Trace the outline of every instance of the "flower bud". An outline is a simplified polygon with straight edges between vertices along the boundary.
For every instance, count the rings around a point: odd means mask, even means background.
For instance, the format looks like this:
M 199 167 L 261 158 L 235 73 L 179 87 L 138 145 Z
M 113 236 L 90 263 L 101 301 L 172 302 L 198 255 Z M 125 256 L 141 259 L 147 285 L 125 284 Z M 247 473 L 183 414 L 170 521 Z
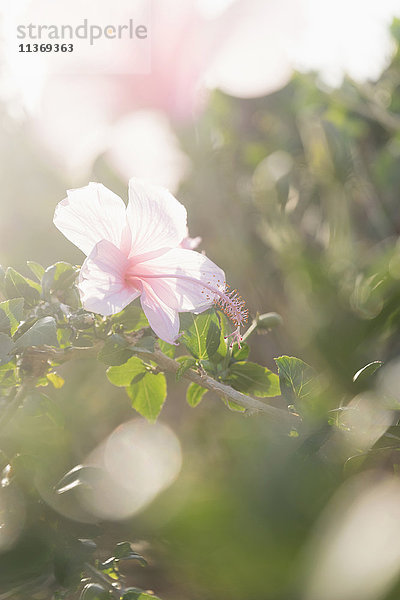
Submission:
M 274 328 L 283 324 L 283 320 L 281 316 L 277 313 L 273 312 L 269 312 L 261 315 L 257 315 L 256 318 L 257 329 L 266 330 L 270 330 Z

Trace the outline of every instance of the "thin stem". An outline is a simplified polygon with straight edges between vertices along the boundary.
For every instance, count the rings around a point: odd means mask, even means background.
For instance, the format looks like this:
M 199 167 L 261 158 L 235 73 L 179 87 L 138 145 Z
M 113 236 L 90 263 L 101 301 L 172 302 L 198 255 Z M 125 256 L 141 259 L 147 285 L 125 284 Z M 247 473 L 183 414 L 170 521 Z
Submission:
M 242 342 L 245 342 L 256 329 L 258 325 L 258 324 L 256 320 L 253 320 L 252 324 L 249 327 L 242 336 Z

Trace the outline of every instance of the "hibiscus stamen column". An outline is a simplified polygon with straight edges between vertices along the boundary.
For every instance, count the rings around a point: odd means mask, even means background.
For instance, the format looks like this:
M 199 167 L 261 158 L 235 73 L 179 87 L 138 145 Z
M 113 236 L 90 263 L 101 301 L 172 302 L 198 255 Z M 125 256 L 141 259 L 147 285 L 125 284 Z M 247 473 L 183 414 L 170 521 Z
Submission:
M 231 347 L 236 342 L 241 347 L 242 338 L 240 332 L 240 328 L 248 319 L 248 310 L 242 297 L 238 294 L 237 290 L 229 290 L 225 282 L 218 281 L 212 286 L 211 281 L 205 282 L 199 279 L 185 275 L 169 273 L 151 274 L 137 273 L 128 271 L 125 280 L 135 286 L 135 280 L 158 279 L 177 279 L 190 282 L 201 287 L 201 293 L 204 294 L 206 300 L 220 308 L 233 323 L 236 327 L 235 331 L 225 337 L 228 338 L 232 337 Z

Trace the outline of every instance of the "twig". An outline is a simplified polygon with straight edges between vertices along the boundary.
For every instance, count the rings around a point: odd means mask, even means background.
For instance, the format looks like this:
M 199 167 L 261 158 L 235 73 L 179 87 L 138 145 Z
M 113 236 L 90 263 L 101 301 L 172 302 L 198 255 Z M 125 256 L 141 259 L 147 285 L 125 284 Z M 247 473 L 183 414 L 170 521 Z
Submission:
M 188 369 L 185 373 L 183 377 L 214 393 L 221 398 L 227 399 L 239 405 L 245 409 L 251 414 L 256 413 L 263 413 L 269 416 L 269 417 L 286 425 L 299 424 L 300 418 L 296 415 L 285 410 L 274 407 L 250 396 L 242 393 L 223 383 L 217 381 L 206 374 L 200 374 L 192 369 Z M 97 344 L 96 347 L 80 348 L 74 348 L 61 350 L 50 347 L 42 347 L 40 352 L 46 352 L 48 359 L 62 363 L 72 359 L 92 356 L 100 350 L 102 344 Z M 155 349 L 154 352 L 135 352 L 141 358 L 155 362 L 163 371 L 170 372 L 175 374 L 181 365 L 179 362 L 167 356 L 159 349 Z
M 252 323 L 244 333 L 242 337 L 242 342 L 245 342 L 256 329 L 257 329 L 258 325 L 257 321 L 255 318 Z
M 230 400 L 243 407 L 251 413 L 263 412 L 272 418 L 288 424 L 292 424 L 299 423 L 299 417 L 293 414 L 260 401 L 250 396 L 244 394 L 223 383 L 217 381 L 208 375 L 200 374 L 192 369 L 188 369 L 185 373 L 183 377 L 215 393 L 220 397 Z M 152 353 L 147 353 L 142 356 L 154 361 L 165 371 L 176 373 L 180 366 L 180 363 L 162 353 L 158 348 Z

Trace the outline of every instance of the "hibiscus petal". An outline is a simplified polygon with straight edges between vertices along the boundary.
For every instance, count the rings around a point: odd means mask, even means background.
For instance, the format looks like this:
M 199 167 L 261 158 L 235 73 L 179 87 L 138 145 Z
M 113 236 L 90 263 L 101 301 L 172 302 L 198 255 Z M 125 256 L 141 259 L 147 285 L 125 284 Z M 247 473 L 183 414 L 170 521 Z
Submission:
M 57 205 L 54 217 L 54 224 L 69 240 L 77 246 L 87 255 L 91 252 L 96 243 L 103 239 L 110 241 L 119 248 L 128 249 L 131 241 L 126 239 L 129 234 L 126 219 L 126 208 L 124 203 L 118 196 L 101 184 L 95 183 L 89 183 L 89 185 L 79 189 L 69 190 L 66 198 Z
M 128 263 L 126 256 L 113 244 L 106 240 L 101 240 L 94 248 L 83 264 L 80 275 L 78 288 L 80 292 L 82 304 L 85 309 L 104 315 L 115 314 L 119 312 L 132 301 L 140 295 L 141 290 L 127 284 L 124 277 Z
M 179 315 L 177 311 L 166 305 L 156 293 L 151 285 L 143 282 L 143 290 L 141 298 L 141 305 L 151 327 L 157 336 L 168 343 L 173 344 L 179 335 Z
M 194 251 L 178 248 L 174 248 L 157 257 L 135 265 L 133 271 L 139 277 L 151 285 L 159 297 L 170 307 L 181 312 L 193 311 L 201 312 L 211 306 L 216 296 L 209 288 L 205 288 L 204 284 L 222 293 L 225 289 L 225 274 L 219 267 L 204 255 Z M 170 274 L 172 277 L 165 276 Z
M 130 255 L 137 257 L 142 254 L 146 254 L 155 250 L 177 247 L 186 235 L 187 228 L 186 223 L 187 216 L 185 207 L 164 188 L 152 185 L 139 179 L 134 178 L 129 181 L 129 202 L 127 210 L 127 218 L 132 234 L 132 249 Z

